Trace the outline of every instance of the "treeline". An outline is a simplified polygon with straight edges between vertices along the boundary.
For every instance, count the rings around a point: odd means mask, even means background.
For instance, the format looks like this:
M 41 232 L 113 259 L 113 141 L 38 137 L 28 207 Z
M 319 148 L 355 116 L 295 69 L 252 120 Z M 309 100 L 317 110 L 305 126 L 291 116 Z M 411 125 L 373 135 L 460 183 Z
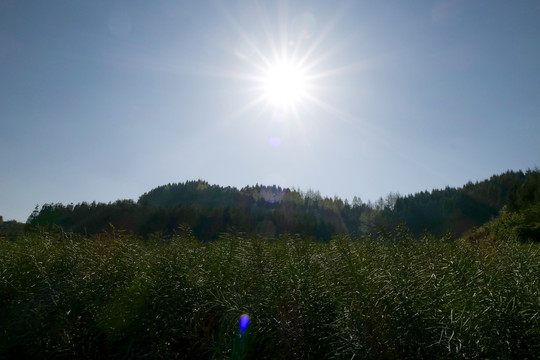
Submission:
M 91 234 L 117 229 L 147 237 L 153 234 L 172 235 L 180 228 L 189 227 L 198 239 L 205 240 L 217 239 L 223 232 L 238 232 L 271 237 L 281 234 L 299 234 L 327 241 L 334 235 L 343 234 L 367 235 L 384 232 L 404 223 L 415 235 L 426 231 L 438 236 L 448 232 L 459 235 L 470 229 L 481 225 L 498 215 L 503 207 L 511 211 L 517 211 L 540 202 L 540 171 L 536 169 L 525 172 L 510 171 L 481 182 L 469 183 L 460 188 L 448 188 L 404 196 L 392 193 L 374 203 L 363 203 L 358 197 L 353 199 L 352 204 L 339 198 L 322 197 L 319 192 L 310 190 L 306 192 L 294 189 L 257 185 L 240 189 L 213 185 L 201 180 L 160 186 L 142 195 L 137 202 L 130 200 L 119 200 L 111 203 L 47 204 L 35 209 L 28 220 L 29 226 L 41 225 L 47 227 L 59 226 L 68 231 Z
M 14 221 L 16 220 L 3 221 L 0 215 L 0 239 L 5 238 L 14 240 L 15 239 L 24 233 L 25 224 Z
M 386 217 L 392 222 L 402 222 L 407 224 L 412 231 L 416 233 L 426 230 L 437 235 L 447 231 L 460 235 L 470 229 L 481 225 L 498 215 L 503 208 L 509 211 L 516 212 L 527 208 L 540 202 L 540 170 L 529 170 L 525 173 L 509 171 L 500 175 L 495 175 L 484 181 L 475 183 L 469 182 L 461 188 L 453 188 L 447 187 L 443 190 L 435 190 L 431 192 L 423 192 L 398 199 L 393 210 L 386 213 Z

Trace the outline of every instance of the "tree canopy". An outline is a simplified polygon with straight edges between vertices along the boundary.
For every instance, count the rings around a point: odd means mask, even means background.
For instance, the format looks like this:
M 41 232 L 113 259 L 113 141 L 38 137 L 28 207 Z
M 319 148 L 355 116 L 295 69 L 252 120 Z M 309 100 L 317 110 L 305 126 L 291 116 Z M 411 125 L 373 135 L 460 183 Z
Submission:
M 525 171 L 510 171 L 476 183 L 470 182 L 459 188 L 450 187 L 403 196 L 392 193 L 374 203 L 364 203 L 356 196 L 351 204 L 337 197 L 322 197 L 318 191 L 309 190 L 305 192 L 295 189 L 258 185 L 240 188 L 212 185 L 203 180 L 189 181 L 160 186 L 140 196 L 138 200 L 118 200 L 110 203 L 46 204 L 33 212 L 28 221 L 29 225 L 60 226 L 69 231 L 91 234 L 107 230 L 110 226 L 146 237 L 154 233 L 171 236 L 180 226 L 188 226 L 200 240 L 216 239 L 223 232 L 239 232 L 271 237 L 286 233 L 291 234 L 297 233 L 327 241 L 334 235 L 343 234 L 367 235 L 392 228 L 404 223 L 414 235 L 426 232 L 439 235 L 449 232 L 459 235 L 492 219 L 504 208 L 514 212 L 540 202 L 540 170 Z

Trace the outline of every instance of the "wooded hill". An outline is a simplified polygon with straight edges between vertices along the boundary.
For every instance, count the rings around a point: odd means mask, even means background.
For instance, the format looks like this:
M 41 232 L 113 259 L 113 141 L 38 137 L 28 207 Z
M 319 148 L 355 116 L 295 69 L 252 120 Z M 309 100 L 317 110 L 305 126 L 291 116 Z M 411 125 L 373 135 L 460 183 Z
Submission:
M 93 234 L 114 228 L 146 237 L 156 233 L 166 236 L 172 235 L 180 228 L 190 228 L 199 240 L 217 239 L 223 232 L 238 232 L 273 237 L 282 234 L 300 234 L 326 241 L 339 234 L 352 234 L 360 236 L 387 232 L 404 223 L 415 236 L 425 231 L 437 236 L 449 232 L 457 236 L 481 225 L 498 215 L 504 209 L 511 212 L 518 212 L 540 203 L 540 169 L 524 171 L 509 171 L 480 182 L 470 182 L 459 188 L 450 188 L 422 192 L 405 196 L 390 194 L 374 203 L 365 203 L 355 197 L 352 204 L 339 198 L 322 197 L 319 192 L 258 185 L 245 187 L 241 189 L 211 185 L 205 181 L 199 180 L 160 186 L 140 196 L 137 202 L 130 200 L 119 200 L 111 203 L 47 204 L 35 209 L 28 219 L 28 226 L 62 227 L 66 231 Z

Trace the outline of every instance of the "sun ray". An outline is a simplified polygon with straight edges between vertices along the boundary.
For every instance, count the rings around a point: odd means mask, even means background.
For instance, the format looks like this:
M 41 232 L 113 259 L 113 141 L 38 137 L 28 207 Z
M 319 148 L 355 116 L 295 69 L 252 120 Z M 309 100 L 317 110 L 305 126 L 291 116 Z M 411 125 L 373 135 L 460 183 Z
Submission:
M 271 54 L 274 55 L 274 59 L 269 63 L 271 63 L 276 61 L 275 55 L 280 53 L 280 52 L 273 36 L 272 35 L 273 31 L 272 33 L 271 27 L 268 21 L 268 17 L 263 8 L 258 1 L 256 4 L 259 14 L 264 32 L 267 39 L 269 43 L 270 49 Z
M 313 43 L 308 50 L 304 53 L 303 57 L 298 60 L 299 66 L 303 66 L 304 64 L 320 46 L 324 40 L 331 32 L 337 22 L 343 15 L 345 11 L 345 7 L 342 9 L 337 11 L 336 15 L 333 18 L 325 27 L 319 34 Z
M 227 10 L 223 5 L 220 7 L 222 12 L 229 22 L 237 32 L 251 47 L 255 52 L 261 61 L 262 60 L 265 66 L 271 66 L 272 62 L 260 49 L 253 41 L 247 32 L 243 28 L 234 18 Z M 257 64 L 257 62 L 253 61 L 248 58 L 244 58 L 245 61 L 256 68 L 261 71 L 264 70 L 264 66 Z M 260 17 L 260 6 L 257 2 L 257 7 Z
M 349 73 L 355 73 L 361 70 L 365 70 L 373 61 L 367 60 L 366 61 L 362 61 L 346 65 L 332 69 L 311 74 L 307 76 L 307 80 L 311 80 L 309 81 L 330 77 L 337 75 Z
M 274 11 L 270 11 L 261 2 L 255 1 L 254 8 L 259 28 L 254 31 L 250 28 L 246 28 L 227 11 L 226 7 L 222 5 L 223 12 L 240 39 L 242 48 L 237 52 L 235 47 L 235 54 L 245 69 L 234 71 L 223 71 L 219 76 L 229 77 L 246 82 L 246 94 L 254 94 L 253 99 L 229 115 L 233 119 L 239 118 L 249 112 L 253 112 L 255 116 L 250 118 L 259 121 L 270 116 L 273 121 L 278 121 L 284 129 L 293 124 L 299 134 L 309 134 L 308 115 L 319 109 L 346 122 L 352 121 L 350 116 L 345 116 L 333 106 L 328 98 L 320 97 L 326 89 L 330 89 L 332 82 L 326 80 L 334 76 L 360 70 L 366 67 L 367 61 L 328 68 L 324 66 L 335 61 L 335 55 L 343 51 L 350 42 L 350 37 L 334 43 L 323 51 L 329 37 L 336 25 L 346 12 L 347 6 L 340 7 L 326 23 L 319 23 L 310 12 L 300 13 L 291 18 L 289 3 L 285 1 L 279 1 Z
M 280 37 L 281 49 L 281 53 L 287 55 L 288 49 L 288 32 L 289 34 L 287 23 L 284 21 L 280 21 Z M 279 17 L 282 19 L 286 19 L 289 17 L 288 14 L 288 8 L 285 3 L 286 2 L 280 2 L 279 7 Z
M 257 98 L 253 100 L 229 116 L 232 118 L 237 118 L 262 104 L 263 104 L 263 111 L 267 110 L 268 106 L 269 106 L 266 102 L 264 95 L 262 95 Z

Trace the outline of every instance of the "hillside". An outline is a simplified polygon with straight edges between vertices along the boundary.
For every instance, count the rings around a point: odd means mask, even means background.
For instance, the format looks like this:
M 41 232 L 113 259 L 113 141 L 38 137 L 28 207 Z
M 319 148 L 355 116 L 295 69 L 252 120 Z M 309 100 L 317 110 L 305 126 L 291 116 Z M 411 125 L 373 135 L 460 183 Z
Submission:
M 406 196 L 391 194 L 375 203 L 363 203 L 355 198 L 352 205 L 338 198 L 322 197 L 318 192 L 259 185 L 246 187 L 241 189 L 212 185 L 202 180 L 171 184 L 158 187 L 140 196 L 137 202 L 130 200 L 120 200 L 110 203 L 46 204 L 33 212 L 28 221 L 29 225 L 60 226 L 69 231 L 86 234 L 100 233 L 112 227 L 145 237 L 157 233 L 171 237 L 180 226 L 191 228 L 198 239 L 205 240 L 217 239 L 224 232 L 238 232 L 273 237 L 283 234 L 300 234 L 326 241 L 336 235 L 347 234 L 366 235 L 389 231 L 398 225 L 405 224 L 415 236 L 427 231 L 439 237 L 448 232 L 459 235 L 484 224 L 498 215 L 503 208 L 512 212 L 516 212 L 540 201 L 540 171 L 529 169 L 526 173 L 510 171 L 476 183 L 469 182 L 462 187 L 428 191 Z

